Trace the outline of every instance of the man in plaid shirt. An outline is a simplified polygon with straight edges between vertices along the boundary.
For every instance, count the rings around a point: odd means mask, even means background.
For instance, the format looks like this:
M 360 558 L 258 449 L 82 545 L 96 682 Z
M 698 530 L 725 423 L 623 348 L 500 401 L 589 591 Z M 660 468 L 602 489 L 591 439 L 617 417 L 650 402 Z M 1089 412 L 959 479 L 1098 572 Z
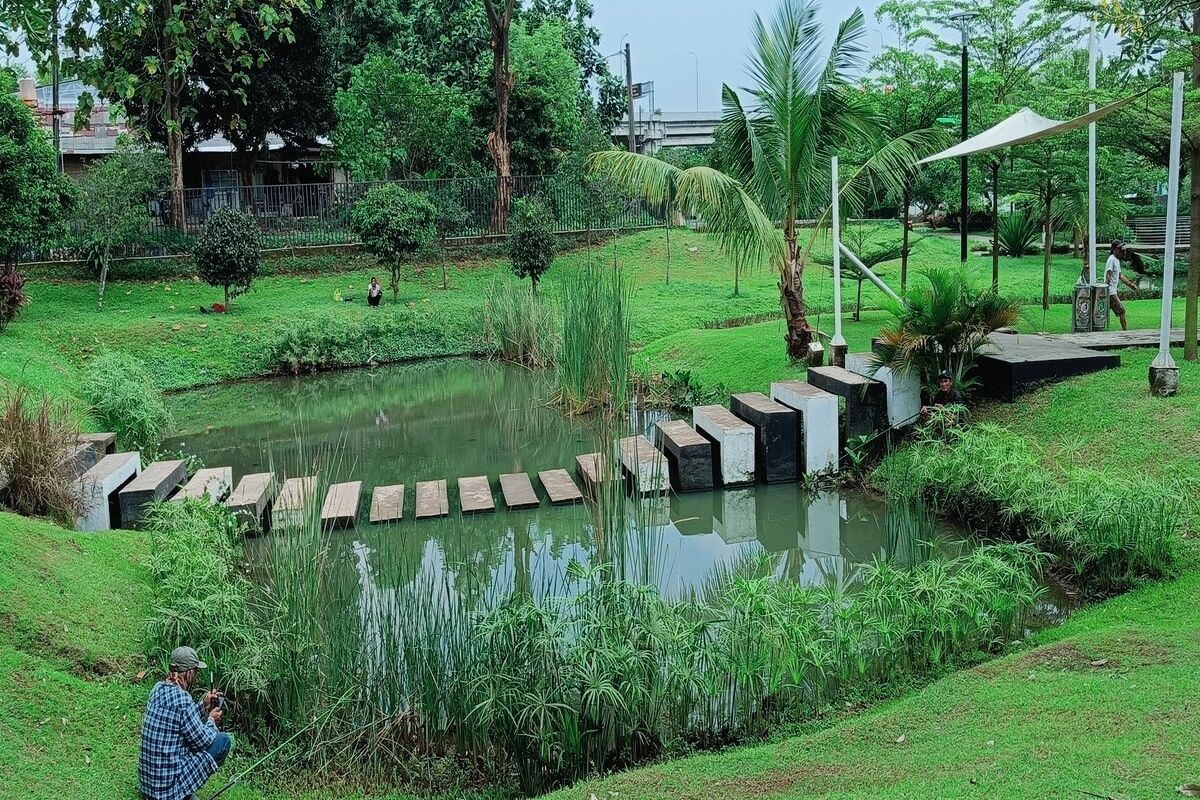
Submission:
M 169 675 L 152 688 L 143 722 L 138 772 L 140 793 L 145 800 L 180 800 L 191 797 L 221 765 L 232 746 L 232 736 L 217 729 L 222 713 L 221 693 L 214 691 L 207 692 L 199 702 L 194 702 L 189 693 L 199 670 L 207 668 L 191 647 L 180 647 L 171 653 Z

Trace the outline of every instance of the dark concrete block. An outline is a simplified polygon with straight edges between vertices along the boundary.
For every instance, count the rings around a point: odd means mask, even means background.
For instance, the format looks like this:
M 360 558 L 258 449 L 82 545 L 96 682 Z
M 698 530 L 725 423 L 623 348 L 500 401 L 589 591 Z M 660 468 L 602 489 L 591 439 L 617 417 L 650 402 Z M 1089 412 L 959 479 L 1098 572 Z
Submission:
M 169 460 L 151 464 L 119 492 L 122 528 L 140 528 L 144 516 L 152 503 L 165 499 L 177 488 L 185 483 L 187 476 L 185 461 L 180 460 Z
M 808 382 L 812 385 L 843 398 L 846 405 L 844 428 L 846 440 L 850 441 L 862 436 L 871 436 L 887 428 L 886 388 L 883 383 L 854 373 L 840 367 L 821 367 L 808 369 Z
M 682 420 L 657 423 L 658 438 L 662 450 L 666 457 L 671 486 L 678 492 L 707 491 L 713 488 L 713 447 L 711 442 Z
M 755 445 L 759 476 L 768 483 L 796 481 L 798 473 L 798 423 L 796 411 L 778 403 L 761 393 L 754 392 L 733 395 L 730 402 L 731 412 L 755 427 Z

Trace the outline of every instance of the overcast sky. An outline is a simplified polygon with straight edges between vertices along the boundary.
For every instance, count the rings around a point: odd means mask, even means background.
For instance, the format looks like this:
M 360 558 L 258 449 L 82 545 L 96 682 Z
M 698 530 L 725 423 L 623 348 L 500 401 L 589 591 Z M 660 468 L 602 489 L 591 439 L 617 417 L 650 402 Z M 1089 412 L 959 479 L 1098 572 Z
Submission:
M 604 55 L 621 50 L 625 36 L 632 47 L 633 81 L 654 81 L 656 107 L 664 111 L 692 111 L 697 107 L 696 79 L 698 58 L 699 106 L 702 110 L 720 110 L 720 86 L 725 82 L 739 88 L 745 84 L 745 54 L 750 41 L 749 32 L 754 12 L 768 19 L 777 0 L 745 0 L 739 3 L 728 0 L 594 0 L 594 22 L 602 36 L 601 48 Z M 894 35 L 876 22 L 874 15 L 880 0 L 865 0 L 859 4 L 868 20 L 867 48 L 873 54 L 894 41 Z M 855 6 L 836 0 L 826 0 L 819 7 L 829 37 Z M 624 75 L 623 59 L 615 57 L 609 62 L 615 74 Z

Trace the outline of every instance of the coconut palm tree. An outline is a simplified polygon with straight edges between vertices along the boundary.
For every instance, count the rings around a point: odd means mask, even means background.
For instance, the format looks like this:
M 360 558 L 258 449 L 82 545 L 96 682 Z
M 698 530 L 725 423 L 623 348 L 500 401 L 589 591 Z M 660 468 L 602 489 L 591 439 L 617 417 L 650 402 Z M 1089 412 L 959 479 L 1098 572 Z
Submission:
M 781 303 L 787 323 L 787 344 L 790 357 L 803 358 L 814 333 L 807 320 L 802 273 L 818 231 L 814 230 L 807 243 L 799 242 L 799 219 L 827 216 L 830 193 L 830 158 L 841 151 L 871 153 L 840 182 L 840 196 L 849 213 L 861 208 L 868 197 L 880 190 L 897 190 L 919 157 L 939 147 L 945 134 L 925 129 L 887 141 L 875 102 L 855 81 L 865 64 L 865 21 L 857 8 L 840 26 L 828 49 L 823 44 L 817 3 L 813 0 L 782 0 L 768 21 L 754 17 L 748 73 L 752 86 L 743 90 L 750 102 L 728 85 L 723 86 L 722 144 L 726 174 L 704 166 L 683 170 L 646 155 L 611 150 L 592 154 L 590 167 L 658 205 L 669 197 L 678 210 L 702 217 L 707 228 L 740 265 L 770 257 L 778 266 Z

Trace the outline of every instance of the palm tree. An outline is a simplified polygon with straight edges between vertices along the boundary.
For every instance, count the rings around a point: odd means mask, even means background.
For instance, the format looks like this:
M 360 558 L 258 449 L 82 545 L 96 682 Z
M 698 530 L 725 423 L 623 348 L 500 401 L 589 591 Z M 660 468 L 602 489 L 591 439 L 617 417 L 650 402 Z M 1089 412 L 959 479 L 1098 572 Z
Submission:
M 842 24 L 827 51 L 823 46 L 818 6 L 814 0 L 782 0 L 768 22 L 755 15 L 752 33 L 753 41 L 748 72 L 753 86 L 743 90 L 752 101 L 747 105 L 733 88 L 724 85 L 721 135 L 727 174 L 707 167 L 680 169 L 645 155 L 612 150 L 592 154 L 591 170 L 604 174 L 657 205 L 669 197 L 678 210 L 699 216 L 739 265 L 771 257 L 777 265 L 789 356 L 803 359 L 814 334 L 807 320 L 802 273 L 818 231 L 803 246 L 799 241 L 799 219 L 826 216 L 830 196 L 829 159 L 841 150 L 874 152 L 840 183 L 840 197 L 848 210 L 860 209 L 868 196 L 881 189 L 900 191 L 903 179 L 920 156 L 937 148 L 945 134 L 923 129 L 886 142 L 882 122 L 870 97 L 853 82 L 865 64 L 865 22 L 857 8 Z

